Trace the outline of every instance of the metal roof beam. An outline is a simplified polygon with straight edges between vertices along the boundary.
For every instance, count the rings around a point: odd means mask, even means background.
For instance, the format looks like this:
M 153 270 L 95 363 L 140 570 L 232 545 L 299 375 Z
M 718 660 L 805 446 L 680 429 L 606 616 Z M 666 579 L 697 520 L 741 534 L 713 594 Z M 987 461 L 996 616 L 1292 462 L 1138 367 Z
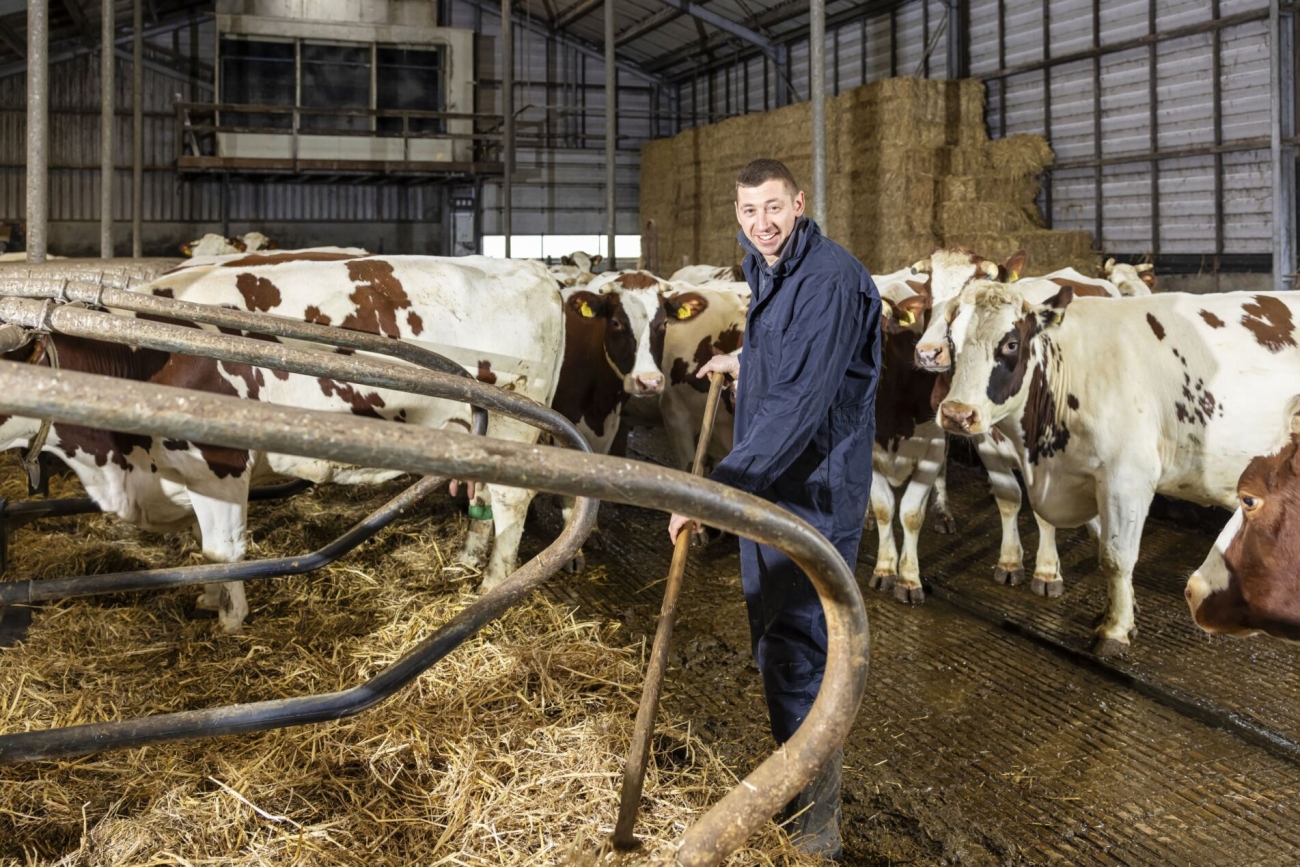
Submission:
M 191 75 L 161 63 L 147 59 L 141 59 L 141 68 L 149 70 L 166 77 L 196 86 L 201 89 L 211 92 L 215 90 L 214 84 Z M 131 63 L 135 62 L 133 54 L 123 49 L 116 49 L 115 54 L 118 59 Z
M 679 10 L 670 7 L 661 10 L 631 25 L 616 35 L 616 48 L 636 40 L 664 26 L 680 17 L 683 13 Z
M 16 53 L 23 60 L 25 69 L 26 47 L 26 41 L 7 23 L 0 19 L 0 39 L 8 48 Z
M 164 22 L 152 27 L 146 27 L 143 34 L 146 38 L 191 26 L 198 26 L 208 19 L 207 16 L 191 16 L 185 18 Z M 84 56 L 98 52 L 100 47 L 97 41 L 92 45 L 82 44 L 51 54 L 49 61 L 50 65 L 69 61 Z M 26 73 L 26 61 L 21 61 L 0 65 L 0 79 Z M 124 45 L 133 41 L 133 35 L 129 33 L 116 39 L 115 45 Z
M 559 13 L 552 23 L 553 29 L 563 29 L 598 9 L 602 8 L 604 0 L 579 0 Z
M 771 39 L 697 3 L 686 0 L 659 0 L 664 4 L 743 41 L 756 46 L 766 54 L 774 54 L 775 46 Z
M 63 0 L 63 4 L 69 13 L 75 25 L 82 37 L 89 40 L 91 37 L 91 30 L 84 11 L 81 6 L 80 0 Z

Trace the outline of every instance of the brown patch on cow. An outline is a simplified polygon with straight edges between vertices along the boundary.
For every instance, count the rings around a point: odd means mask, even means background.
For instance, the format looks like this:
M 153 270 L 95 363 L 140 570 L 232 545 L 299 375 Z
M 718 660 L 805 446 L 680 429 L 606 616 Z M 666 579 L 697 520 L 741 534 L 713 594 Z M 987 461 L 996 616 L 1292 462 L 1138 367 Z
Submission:
M 1029 392 L 1021 421 L 1028 461 L 1032 464 L 1037 464 L 1041 458 L 1045 459 L 1065 450 L 1071 434 L 1057 413 L 1057 404 L 1043 365 L 1037 365 L 1030 379 Z
M 492 370 L 490 362 L 486 360 L 480 360 L 478 363 L 478 371 L 476 377 L 480 382 L 491 385 L 496 385 L 498 378 Z
M 1290 309 L 1278 298 L 1266 295 L 1255 295 L 1253 304 L 1243 304 L 1242 325 L 1250 330 L 1259 344 L 1273 353 L 1281 352 L 1285 347 L 1295 347 L 1294 326 Z
M 1225 322 L 1210 311 L 1203 309 L 1198 313 L 1210 327 L 1217 329 L 1225 327 Z
M 1146 316 L 1147 321 L 1157 339 L 1162 341 L 1166 335 L 1165 330 L 1163 326 L 1154 315 L 1148 312 Z
M 936 374 L 916 368 L 912 359 L 920 336 L 911 330 L 885 336 L 881 353 L 881 370 L 876 399 L 876 443 L 890 452 L 896 451 L 904 439 L 913 436 L 917 424 L 934 420 L 935 411 L 932 407 L 932 399 L 936 384 Z
M 411 300 L 394 274 L 391 263 L 378 259 L 357 259 L 348 262 L 347 268 L 350 279 L 356 284 L 356 289 L 348 298 L 355 306 L 354 312 L 342 321 L 342 327 L 397 338 L 401 336 L 398 324 L 398 312 L 411 307 Z
M 1111 297 L 1111 294 L 1103 287 L 1088 283 L 1071 280 L 1067 278 L 1049 278 L 1051 281 L 1064 288 L 1067 287 L 1071 289 L 1076 297 Z
M 304 312 L 304 321 L 325 326 L 331 325 L 331 318 L 326 314 L 317 306 L 311 305 L 306 308 Z
M 692 359 L 693 365 L 687 359 L 675 358 L 669 376 L 671 384 L 676 385 L 686 384 L 700 393 L 707 393 L 709 389 L 709 379 L 696 376 L 701 367 L 717 355 L 729 354 L 743 346 L 743 329 L 732 324 L 727 330 L 715 335 L 705 335 L 695 348 Z M 660 358 L 656 360 L 662 369 L 662 352 Z
M 414 336 L 419 336 L 423 330 L 423 322 L 421 317 L 414 311 L 409 311 L 407 317 L 408 326 Z
M 1080 409 L 1080 403 L 1077 397 L 1073 394 L 1067 394 L 1067 405 L 1071 410 L 1076 411 Z
M 995 363 L 991 372 L 986 392 L 989 398 L 997 405 L 1003 404 L 1021 390 L 1031 359 L 1031 342 L 1038 333 L 1038 320 L 1033 314 L 1022 317 L 1001 339 L 995 352 Z M 1018 348 L 1014 355 L 1007 354 L 1004 350 L 1012 340 L 1018 342 Z
M 239 274 L 236 278 L 236 287 L 244 299 L 248 310 L 267 312 L 279 306 L 282 300 L 280 291 L 269 279 L 246 272 Z
M 659 281 L 653 276 L 645 272 L 639 271 L 635 271 L 619 275 L 615 280 L 621 287 L 629 290 L 655 288 L 659 285 Z
M 386 418 L 376 410 L 383 407 L 385 403 L 380 395 L 374 391 L 364 394 L 359 391 L 351 384 L 324 378 L 317 378 L 323 393 L 326 397 L 336 396 L 350 406 L 351 412 L 355 415 L 382 419 Z
M 254 253 L 232 261 L 222 263 L 222 267 L 234 268 L 239 267 L 271 266 L 293 262 L 312 261 L 328 262 L 333 261 L 348 261 L 360 258 L 354 254 L 319 251 L 305 251 L 301 252 L 289 252 L 264 255 Z
M 552 407 L 574 423 L 583 423 L 597 436 L 604 436 L 607 423 L 616 420 L 628 396 L 624 390 L 622 377 L 615 373 L 607 359 L 606 338 L 609 327 L 609 303 L 594 304 L 595 300 L 606 303 L 617 296 L 596 296 L 586 292 L 573 294 L 564 305 L 565 329 L 564 356 Z M 581 315 L 580 308 L 584 301 L 599 309 L 598 315 L 589 317 Z

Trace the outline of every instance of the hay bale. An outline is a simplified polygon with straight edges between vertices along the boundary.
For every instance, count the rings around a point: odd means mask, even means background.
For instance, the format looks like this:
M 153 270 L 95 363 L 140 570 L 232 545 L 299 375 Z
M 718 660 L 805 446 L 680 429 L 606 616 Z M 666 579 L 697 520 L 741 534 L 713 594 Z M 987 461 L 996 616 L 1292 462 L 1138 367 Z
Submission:
M 588 620 L 539 596 L 490 625 L 392 700 L 351 719 L 291 729 L 110 752 L 81 759 L 0 767 L 0 863 L 94 867 L 128 863 L 254 865 L 558 864 L 589 850 L 611 830 L 643 672 L 642 648 L 629 647 L 617 624 Z M 239 637 L 216 636 L 211 622 L 186 619 L 197 589 L 63 602 L 38 609 L 26 642 L 0 652 L 0 730 L 19 731 L 333 690 L 366 680 L 472 601 L 475 578 L 445 571 L 446 555 L 460 544 L 465 524 L 449 503 L 435 499 L 347 558 L 316 574 L 248 584 L 255 617 Z M 148 535 L 107 515 L 36 523 L 16 531 L 10 568 L 17 574 L 43 577 L 198 561 L 198 545 L 188 537 Z M 648 775 L 639 831 L 670 841 L 735 781 L 682 718 L 664 712 Z M 410 481 L 366 488 L 322 487 L 283 502 L 254 507 L 249 557 L 292 554 L 322 544 Z M 809 864 L 770 824 L 731 865 Z M 22 497 L 24 481 L 15 460 L 0 462 L 0 493 Z M 55 479 L 53 496 L 79 494 L 75 481 Z

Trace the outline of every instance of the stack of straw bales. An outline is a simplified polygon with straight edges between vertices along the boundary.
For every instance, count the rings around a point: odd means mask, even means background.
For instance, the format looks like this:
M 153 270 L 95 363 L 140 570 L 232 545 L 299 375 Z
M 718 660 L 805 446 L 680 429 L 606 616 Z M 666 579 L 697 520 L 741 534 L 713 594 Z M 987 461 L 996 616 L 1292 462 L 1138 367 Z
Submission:
M 990 141 L 983 118 L 985 93 L 982 82 L 896 78 L 869 83 L 827 100 L 827 232 L 877 272 L 897 271 L 943 246 L 965 246 L 991 258 L 1004 258 L 1018 249 L 1026 249 L 1033 273 L 1069 266 L 1094 274 L 1097 264 L 1090 233 L 1046 230 L 1036 204 L 1041 172 L 1054 158 L 1042 137 L 1023 135 Z M 736 264 L 743 257 L 735 239 L 734 177 L 752 159 L 768 156 L 785 160 L 807 191 L 811 189 L 811 108 L 806 102 L 768 112 L 738 117 L 646 144 L 642 151 L 641 219 L 652 270 L 667 274 L 685 263 Z

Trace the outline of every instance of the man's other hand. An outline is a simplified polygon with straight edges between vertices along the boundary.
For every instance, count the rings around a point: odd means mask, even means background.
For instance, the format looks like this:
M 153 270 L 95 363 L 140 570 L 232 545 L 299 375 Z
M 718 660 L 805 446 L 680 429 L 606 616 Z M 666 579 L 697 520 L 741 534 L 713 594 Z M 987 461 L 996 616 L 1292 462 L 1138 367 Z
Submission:
M 734 379 L 739 377 L 740 364 L 739 358 L 734 355 L 725 354 L 715 356 L 701 366 L 696 375 L 699 378 L 706 378 L 714 373 L 722 373 Z
M 697 532 L 699 528 L 698 524 L 685 516 L 673 513 L 671 517 L 668 530 L 671 541 L 676 544 L 678 536 L 684 529 L 688 532 Z

